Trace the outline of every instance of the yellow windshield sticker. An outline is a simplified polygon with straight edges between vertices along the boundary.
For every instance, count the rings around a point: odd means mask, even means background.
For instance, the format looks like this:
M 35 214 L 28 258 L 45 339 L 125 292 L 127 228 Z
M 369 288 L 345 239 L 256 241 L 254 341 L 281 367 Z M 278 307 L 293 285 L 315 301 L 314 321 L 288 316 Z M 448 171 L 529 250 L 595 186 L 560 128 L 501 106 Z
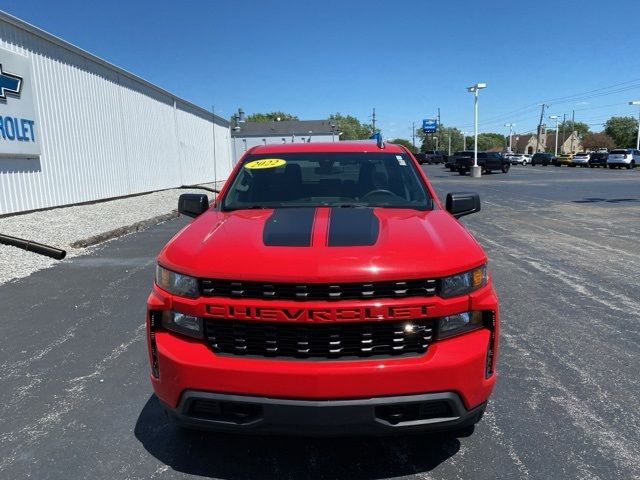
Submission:
M 244 167 L 248 169 L 257 169 L 274 168 L 282 166 L 286 164 L 286 162 L 284 159 L 270 158 L 262 159 L 252 161 L 245 164 Z

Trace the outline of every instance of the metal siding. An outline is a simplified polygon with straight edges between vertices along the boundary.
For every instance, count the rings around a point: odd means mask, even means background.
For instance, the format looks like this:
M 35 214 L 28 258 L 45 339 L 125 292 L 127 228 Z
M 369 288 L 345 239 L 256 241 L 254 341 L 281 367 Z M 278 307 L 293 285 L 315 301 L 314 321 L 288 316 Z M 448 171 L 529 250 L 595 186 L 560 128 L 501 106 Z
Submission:
M 42 153 L 39 160 L 0 158 L 0 214 L 4 214 L 108 198 L 179 186 L 184 183 L 200 183 L 224 179 L 229 174 L 232 163 L 229 127 L 216 124 L 215 172 L 213 164 L 213 119 L 202 111 L 143 81 L 45 39 L 0 18 L 0 46 L 29 56 L 32 66 L 33 93 L 39 134 L 42 140 Z

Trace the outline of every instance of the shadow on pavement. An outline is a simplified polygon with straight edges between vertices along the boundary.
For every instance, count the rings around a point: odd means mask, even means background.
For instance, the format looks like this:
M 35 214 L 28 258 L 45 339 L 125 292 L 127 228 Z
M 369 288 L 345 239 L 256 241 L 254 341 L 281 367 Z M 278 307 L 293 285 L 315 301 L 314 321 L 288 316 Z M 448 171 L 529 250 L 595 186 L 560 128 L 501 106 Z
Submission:
M 628 203 L 640 202 L 640 199 L 634 198 L 619 198 L 609 199 L 594 197 L 586 198 L 582 200 L 574 200 L 573 203 L 597 203 L 601 202 L 614 203 L 625 203 L 630 202 Z
M 152 456 L 176 471 L 188 474 L 225 479 L 293 478 L 376 479 L 428 472 L 458 452 L 460 445 L 459 439 L 443 435 L 420 435 L 396 437 L 366 438 L 316 438 L 234 435 L 183 430 L 177 427 L 168 420 L 157 397 L 152 395 L 140 414 L 135 427 L 135 436 Z

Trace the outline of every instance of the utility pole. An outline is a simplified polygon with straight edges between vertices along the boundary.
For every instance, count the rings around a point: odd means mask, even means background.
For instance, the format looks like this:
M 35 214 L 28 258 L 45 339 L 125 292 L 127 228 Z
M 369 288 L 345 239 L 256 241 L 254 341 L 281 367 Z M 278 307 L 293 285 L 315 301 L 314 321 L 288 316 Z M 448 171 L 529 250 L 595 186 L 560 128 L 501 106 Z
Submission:
M 462 132 L 463 144 L 463 149 L 461 150 L 466 151 L 466 133 L 464 132 Z
M 535 153 L 538 153 L 541 133 L 542 119 L 543 121 L 544 111 L 546 106 L 544 103 L 540 105 L 542 106 L 541 112 L 536 139 L 536 148 Z
M 450 157 L 451 153 L 451 135 L 449 132 L 448 139 L 448 154 Z
M 571 142 L 571 154 L 575 153 L 574 152 L 573 144 L 574 140 L 575 124 L 575 110 L 573 110 L 572 113 L 572 123 Z
M 373 132 L 371 133 L 375 134 L 376 132 L 376 118 L 375 107 L 373 109 L 372 120 L 372 124 Z

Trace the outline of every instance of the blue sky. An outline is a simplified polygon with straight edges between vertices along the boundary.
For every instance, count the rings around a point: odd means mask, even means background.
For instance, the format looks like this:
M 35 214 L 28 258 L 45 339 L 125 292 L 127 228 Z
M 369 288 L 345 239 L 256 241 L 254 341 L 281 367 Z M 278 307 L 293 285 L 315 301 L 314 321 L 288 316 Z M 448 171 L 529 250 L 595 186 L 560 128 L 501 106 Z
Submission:
M 640 99 L 640 4 L 637 0 L 595 1 L 489 1 L 473 3 L 464 1 L 288 1 L 131 1 L 91 2 L 84 0 L 3 0 L 0 8 L 208 109 L 215 104 L 217 114 L 227 117 L 240 105 L 247 113 L 280 110 L 296 114 L 303 119 L 324 118 L 337 111 L 368 121 L 374 106 L 385 137 L 410 137 L 411 122 L 434 116 L 440 106 L 443 124 L 473 131 L 473 101 L 466 87 L 478 81 L 489 84 L 480 97 L 480 131 L 508 131 L 502 124 L 513 121 L 517 133 L 533 130 L 538 121 L 540 101 L 550 103 L 549 114 L 569 114 L 576 109 L 576 120 L 585 121 L 597 132 L 609 116 L 637 114 L 637 107 L 627 106 L 628 100 Z

